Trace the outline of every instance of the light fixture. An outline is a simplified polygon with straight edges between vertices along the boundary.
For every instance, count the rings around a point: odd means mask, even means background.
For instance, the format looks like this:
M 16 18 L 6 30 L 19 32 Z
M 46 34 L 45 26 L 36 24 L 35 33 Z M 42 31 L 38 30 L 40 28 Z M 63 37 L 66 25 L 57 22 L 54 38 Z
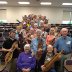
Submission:
M 72 5 L 72 3 L 62 3 L 62 5 Z
M 30 2 L 18 2 L 18 4 L 30 4 Z
M 5 1 L 0 1 L 0 4 L 7 4 L 9 2 Z
M 53 3 L 49 2 L 42 2 L 39 4 L 44 5 L 51 5 Z

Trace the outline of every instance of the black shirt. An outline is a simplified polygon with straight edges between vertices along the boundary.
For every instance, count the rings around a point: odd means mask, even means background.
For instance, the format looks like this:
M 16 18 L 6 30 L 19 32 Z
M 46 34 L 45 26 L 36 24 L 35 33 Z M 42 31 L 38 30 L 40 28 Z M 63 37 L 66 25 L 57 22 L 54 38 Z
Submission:
M 9 38 L 5 41 L 4 40 L 3 47 L 3 48 L 8 49 L 10 49 L 15 41 L 18 41 L 16 39 L 12 40 L 13 39 Z M 19 54 L 19 52 L 16 48 L 13 53 L 13 58 L 17 58 Z

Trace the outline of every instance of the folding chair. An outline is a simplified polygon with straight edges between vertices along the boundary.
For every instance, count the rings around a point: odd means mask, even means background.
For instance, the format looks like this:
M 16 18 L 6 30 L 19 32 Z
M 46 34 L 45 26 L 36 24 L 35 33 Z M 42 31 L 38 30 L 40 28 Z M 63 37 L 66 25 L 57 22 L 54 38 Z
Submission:
M 67 59 L 69 60 L 65 60 L 64 65 L 64 69 L 68 72 L 72 72 L 72 59 Z

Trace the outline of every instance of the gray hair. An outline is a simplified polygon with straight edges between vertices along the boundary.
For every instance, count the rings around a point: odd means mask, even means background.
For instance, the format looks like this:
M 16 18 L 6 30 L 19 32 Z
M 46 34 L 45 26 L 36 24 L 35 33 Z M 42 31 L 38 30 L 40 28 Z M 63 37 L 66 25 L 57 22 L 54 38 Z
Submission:
M 39 28 L 38 30 L 37 28 L 36 33 L 38 33 L 42 34 L 42 32 Z
M 24 50 L 27 46 L 28 47 L 30 48 L 30 44 L 26 44 L 24 47 Z

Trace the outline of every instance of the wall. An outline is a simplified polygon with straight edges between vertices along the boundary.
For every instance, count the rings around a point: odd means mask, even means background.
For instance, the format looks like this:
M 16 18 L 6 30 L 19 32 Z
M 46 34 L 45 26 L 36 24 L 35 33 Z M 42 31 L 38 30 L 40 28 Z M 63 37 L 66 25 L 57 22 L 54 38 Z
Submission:
M 52 7 L 54 8 L 50 7 L 0 7 L 0 9 L 6 9 L 6 19 L 9 23 L 12 22 L 12 23 L 17 22 L 16 19 L 19 19 L 21 21 L 22 20 L 22 16 L 25 15 L 31 14 L 32 13 L 38 15 L 40 14 L 43 15 L 47 16 L 48 20 L 49 18 L 49 23 L 62 23 L 63 15 L 63 8 L 58 8 Z

